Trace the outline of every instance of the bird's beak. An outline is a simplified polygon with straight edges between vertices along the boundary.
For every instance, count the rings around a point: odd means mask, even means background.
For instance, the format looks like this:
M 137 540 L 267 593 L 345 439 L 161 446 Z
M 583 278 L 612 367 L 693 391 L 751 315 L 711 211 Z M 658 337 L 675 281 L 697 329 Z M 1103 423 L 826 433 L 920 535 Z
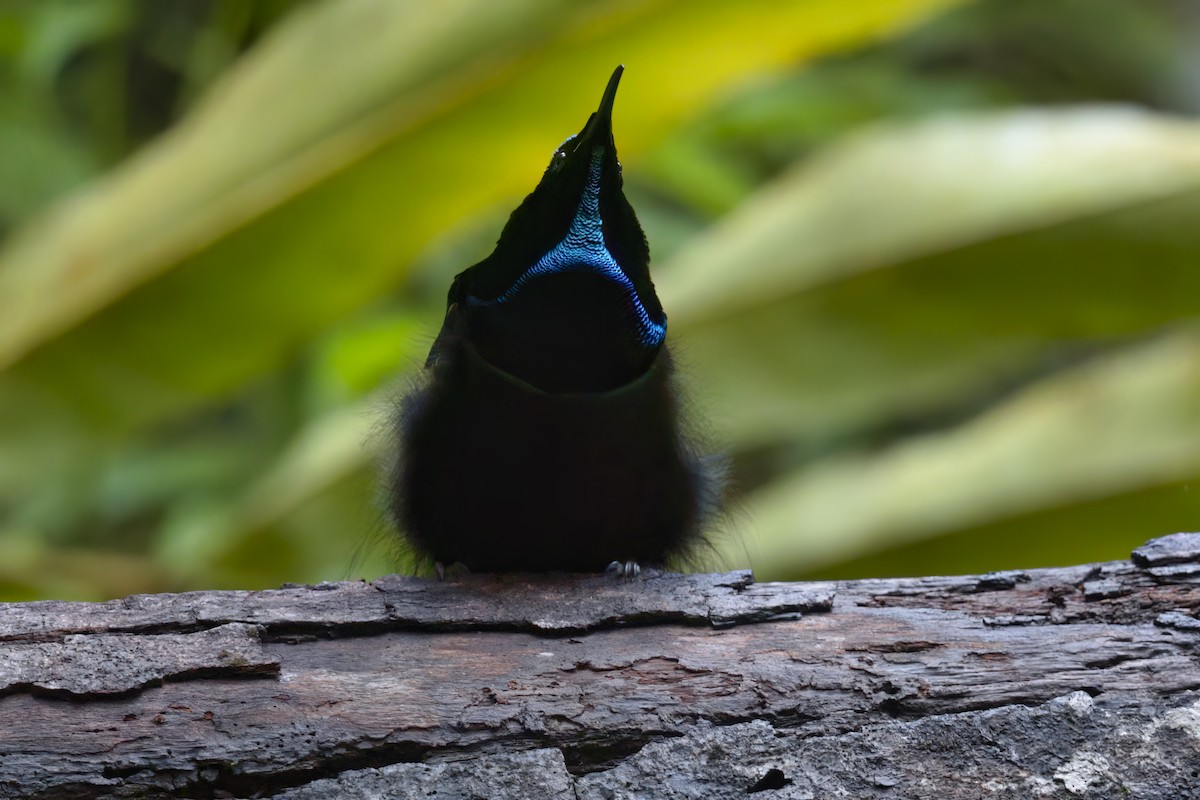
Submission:
M 614 71 L 606 87 L 599 106 L 596 112 L 592 114 L 586 126 L 576 140 L 576 150 L 586 144 L 590 146 L 598 145 L 609 146 L 613 145 L 612 130 L 612 112 L 618 86 L 624 69 L 623 65 L 619 65 Z

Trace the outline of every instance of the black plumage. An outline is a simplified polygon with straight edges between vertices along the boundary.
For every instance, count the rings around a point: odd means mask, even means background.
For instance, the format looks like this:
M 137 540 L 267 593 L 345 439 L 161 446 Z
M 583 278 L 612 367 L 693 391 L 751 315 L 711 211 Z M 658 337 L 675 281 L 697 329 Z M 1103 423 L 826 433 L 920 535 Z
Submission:
M 390 513 L 414 551 L 442 565 L 460 562 L 472 571 L 601 571 L 615 561 L 627 572 L 637 564 L 659 566 L 688 552 L 698 541 L 718 488 L 711 467 L 684 435 L 672 362 L 665 342 L 666 318 L 650 278 L 648 245 L 625 194 L 610 121 L 621 68 L 617 68 L 587 125 L 557 149 L 539 185 L 512 214 L 492 255 L 458 275 L 450 288 L 444 325 L 429 354 L 424 385 L 406 397 L 397 413 L 398 457 L 386 476 Z

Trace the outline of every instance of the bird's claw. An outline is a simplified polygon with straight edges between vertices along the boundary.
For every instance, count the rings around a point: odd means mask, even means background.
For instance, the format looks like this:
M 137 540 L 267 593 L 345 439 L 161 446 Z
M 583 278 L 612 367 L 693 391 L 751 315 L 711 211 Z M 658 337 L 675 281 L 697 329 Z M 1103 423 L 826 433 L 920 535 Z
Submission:
M 605 571 L 609 575 L 626 579 L 630 579 L 638 577 L 641 572 L 641 568 L 637 561 L 630 560 L 622 562 L 614 559 L 607 567 Z

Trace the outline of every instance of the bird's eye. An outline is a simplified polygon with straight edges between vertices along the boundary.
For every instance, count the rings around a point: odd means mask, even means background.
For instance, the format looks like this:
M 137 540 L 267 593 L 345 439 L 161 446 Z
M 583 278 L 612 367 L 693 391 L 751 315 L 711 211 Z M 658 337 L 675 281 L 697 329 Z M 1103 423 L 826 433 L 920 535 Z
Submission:
M 553 154 L 552 159 L 548 168 L 549 172 L 556 172 L 560 170 L 566 159 L 566 153 L 564 149 L 559 149 Z

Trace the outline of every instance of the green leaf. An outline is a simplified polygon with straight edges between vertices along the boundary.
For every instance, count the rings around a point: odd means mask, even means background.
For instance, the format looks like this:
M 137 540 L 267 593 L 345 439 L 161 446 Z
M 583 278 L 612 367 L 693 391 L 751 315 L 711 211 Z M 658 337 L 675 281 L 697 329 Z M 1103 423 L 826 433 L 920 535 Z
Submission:
M 579 128 L 612 66 L 624 61 L 629 69 L 617 114 L 623 151 L 631 159 L 688 115 L 737 80 L 873 36 L 947 3 L 942 0 L 876 0 L 847 13 L 832 1 L 800 4 L 697 2 L 586 5 L 540 0 L 500 4 L 471 0 L 427 5 L 349 1 L 318 4 L 297 14 L 218 86 L 185 122 L 129 164 L 23 232 L 0 261 L 0 420 L 45 418 L 48 429 L 73 421 L 88 429 L 127 430 L 219 397 L 257 374 L 275 369 L 296 345 L 397 283 L 406 265 L 438 231 L 529 188 L 557 139 Z M 727 46 L 751 37 L 755 47 Z
M 918 424 L 967 410 L 981 398 L 1111 342 L 1198 314 L 1200 232 L 1190 222 L 1200 210 L 1200 125 L 1127 109 L 1096 108 L 951 118 L 867 133 L 794 170 L 680 251 L 661 269 L 658 284 L 688 365 L 727 441 L 741 448 L 795 440 L 809 450 L 822 451 L 877 429 Z
M 831 564 L 824 568 L 803 570 L 803 576 L 824 579 L 870 576 L 976 574 L 999 570 L 1075 565 L 1083 561 L 1127 560 L 1131 551 L 1151 538 L 1177 532 L 1194 530 L 1200 515 L 1200 472 L 1184 480 L 1081 500 L 1069 499 L 1062 504 L 999 518 L 985 523 L 923 538 L 905 537 L 881 550 Z
M 1200 328 L 1194 325 L 1095 360 L 1038 383 L 978 417 L 951 429 L 909 438 L 877 454 L 847 455 L 818 462 L 756 493 L 745 503 L 754 531 L 726 541 L 726 557 L 738 561 L 745 553 L 770 574 L 816 568 L 898 543 L 1035 512 L 1172 483 L 1200 473 Z
M 674 311 L 672 322 L 733 313 L 745 307 L 901 261 L 1024 230 L 1029 230 L 1195 189 L 1200 182 L 1200 125 L 1126 108 L 1096 108 L 1059 111 L 1038 110 L 946 117 L 899 128 L 884 127 L 858 136 L 813 161 L 803 162 L 675 256 L 679 269 L 665 268 L 660 287 Z

